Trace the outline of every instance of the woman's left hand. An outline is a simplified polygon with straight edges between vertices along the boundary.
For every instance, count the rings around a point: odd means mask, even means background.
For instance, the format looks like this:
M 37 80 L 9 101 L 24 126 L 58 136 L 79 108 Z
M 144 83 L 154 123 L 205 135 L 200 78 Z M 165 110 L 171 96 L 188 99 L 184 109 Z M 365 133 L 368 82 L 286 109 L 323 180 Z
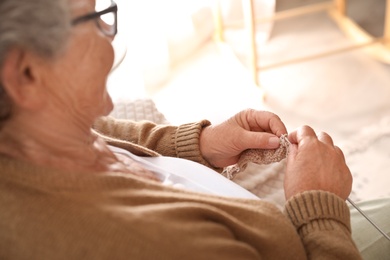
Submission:
M 279 147 L 280 143 L 279 137 L 287 132 L 285 125 L 278 116 L 271 112 L 249 109 L 240 112 L 229 119 L 220 124 L 209 126 L 203 129 L 200 138 L 200 150 L 204 158 L 211 164 L 216 167 L 225 167 L 237 163 L 241 153 L 245 150 L 250 149 L 275 149 Z

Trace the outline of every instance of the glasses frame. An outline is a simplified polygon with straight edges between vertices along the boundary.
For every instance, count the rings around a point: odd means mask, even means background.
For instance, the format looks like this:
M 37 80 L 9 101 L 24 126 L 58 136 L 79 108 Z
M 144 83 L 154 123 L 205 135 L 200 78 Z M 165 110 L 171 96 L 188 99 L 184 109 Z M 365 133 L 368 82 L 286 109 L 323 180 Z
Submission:
M 118 31 L 117 26 L 117 14 L 118 8 L 116 3 L 112 0 L 111 1 L 111 5 L 107 8 L 103 10 L 98 12 L 94 12 L 83 15 L 72 20 L 71 24 L 74 26 L 78 25 L 78 24 L 86 22 L 91 20 L 95 20 L 105 14 L 112 13 L 114 13 L 114 27 L 113 25 L 114 30 L 112 33 L 105 31 L 97 21 L 96 22 L 98 27 L 105 35 L 110 36 L 114 36 L 116 35 Z

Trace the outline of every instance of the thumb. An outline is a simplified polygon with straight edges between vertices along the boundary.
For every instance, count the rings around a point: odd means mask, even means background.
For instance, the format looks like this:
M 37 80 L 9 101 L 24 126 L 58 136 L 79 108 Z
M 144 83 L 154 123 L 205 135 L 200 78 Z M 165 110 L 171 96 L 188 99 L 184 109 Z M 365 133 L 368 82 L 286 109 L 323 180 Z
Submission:
M 247 133 L 243 139 L 242 137 L 242 143 L 243 147 L 246 147 L 246 149 L 275 149 L 279 147 L 280 145 L 280 138 L 274 134 L 261 132 L 247 132 Z

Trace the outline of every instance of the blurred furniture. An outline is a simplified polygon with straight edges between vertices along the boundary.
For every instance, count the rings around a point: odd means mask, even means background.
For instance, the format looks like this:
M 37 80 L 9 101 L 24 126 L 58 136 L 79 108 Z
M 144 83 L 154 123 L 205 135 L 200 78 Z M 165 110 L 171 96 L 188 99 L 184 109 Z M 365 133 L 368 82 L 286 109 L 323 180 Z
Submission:
M 390 63 L 390 45 L 387 41 L 390 37 L 390 0 L 386 0 L 386 9 L 385 22 L 383 37 L 378 38 L 374 37 L 368 33 L 347 16 L 346 11 L 347 0 L 334 0 L 317 3 L 291 9 L 284 11 L 276 12 L 272 17 L 256 17 L 254 10 L 254 0 L 242 0 L 242 4 L 244 15 L 244 20 L 237 23 L 224 23 L 221 13 L 221 2 L 224 0 L 216 0 L 214 13 L 215 25 L 215 40 L 223 45 L 224 41 L 224 29 L 243 27 L 247 30 L 248 52 L 250 63 L 249 65 L 252 77 L 256 85 L 260 85 L 259 80 L 259 73 L 263 70 L 322 57 L 364 47 L 364 50 L 380 61 L 386 63 Z M 256 43 L 256 25 L 262 23 L 295 17 L 297 16 L 324 11 L 328 12 L 329 16 L 337 23 L 340 28 L 353 42 L 351 46 L 312 55 L 284 61 L 264 67 L 259 67 L 259 55 L 258 46 Z

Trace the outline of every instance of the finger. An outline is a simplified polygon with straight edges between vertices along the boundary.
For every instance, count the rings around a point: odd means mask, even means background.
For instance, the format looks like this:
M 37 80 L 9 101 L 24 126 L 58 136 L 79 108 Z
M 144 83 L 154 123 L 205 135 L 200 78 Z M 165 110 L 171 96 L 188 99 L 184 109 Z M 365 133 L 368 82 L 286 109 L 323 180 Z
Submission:
M 287 133 L 287 130 L 284 124 L 278 116 L 272 112 L 266 111 L 248 110 L 247 113 L 247 120 L 251 131 L 258 131 L 267 132 L 280 136 Z
M 275 115 L 277 117 L 273 117 L 269 120 L 269 124 L 270 132 L 274 134 L 279 137 L 282 135 L 287 134 L 287 130 L 284 124 L 279 117 Z
M 341 158 L 342 156 L 344 163 L 345 161 L 345 156 L 341 149 L 337 146 L 334 146 L 335 150 L 339 155 Z
M 261 132 L 252 132 L 248 131 L 245 135 L 243 135 L 241 140 L 242 140 L 244 147 L 248 147 L 252 149 L 275 149 L 279 147 L 280 145 L 280 138 L 277 136 L 273 134 Z
M 323 142 L 332 146 L 334 146 L 333 140 L 332 139 L 329 134 L 328 134 L 324 132 L 319 132 L 321 133 L 317 134 L 318 139 Z
M 305 125 L 298 128 L 292 132 L 288 135 L 288 138 L 291 143 L 298 144 L 303 138 L 308 137 L 312 137 L 317 138 L 317 136 L 314 130 L 310 127 L 306 125 Z

